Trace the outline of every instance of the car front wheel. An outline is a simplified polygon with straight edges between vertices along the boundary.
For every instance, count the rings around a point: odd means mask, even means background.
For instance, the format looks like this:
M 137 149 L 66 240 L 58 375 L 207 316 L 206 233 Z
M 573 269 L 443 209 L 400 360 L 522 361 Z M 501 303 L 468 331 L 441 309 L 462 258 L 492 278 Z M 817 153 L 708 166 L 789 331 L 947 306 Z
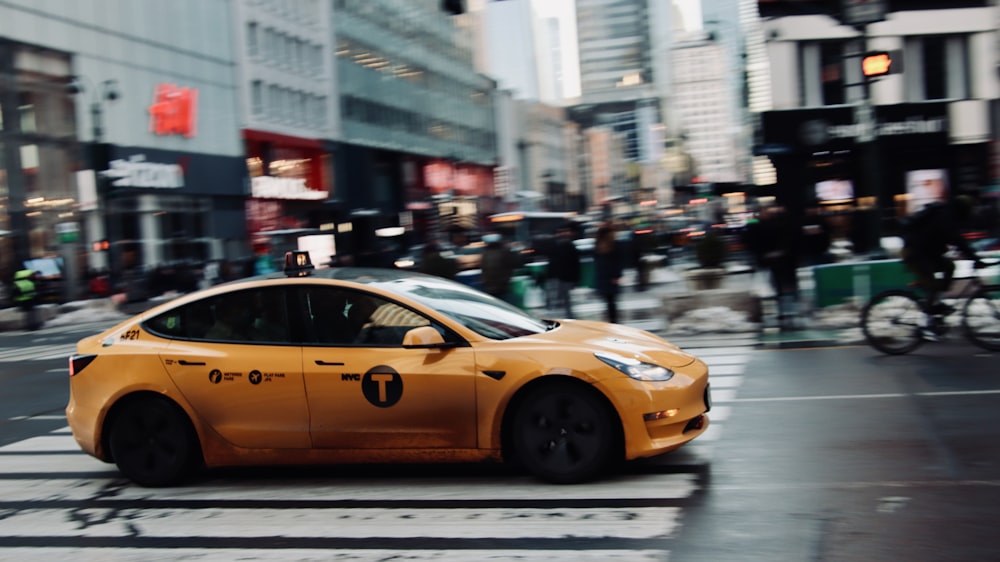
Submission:
M 179 407 L 163 398 L 150 396 L 131 400 L 121 406 L 111 423 L 108 443 L 112 457 L 123 475 L 142 486 L 155 487 L 171 485 L 189 475 L 199 457 L 197 439 L 191 424 Z
M 578 483 L 594 479 L 606 470 L 620 455 L 620 427 L 610 405 L 595 391 L 575 384 L 563 383 L 551 383 L 533 389 L 518 405 L 511 423 L 511 443 L 515 457 L 528 471 L 546 481 L 562 484 Z

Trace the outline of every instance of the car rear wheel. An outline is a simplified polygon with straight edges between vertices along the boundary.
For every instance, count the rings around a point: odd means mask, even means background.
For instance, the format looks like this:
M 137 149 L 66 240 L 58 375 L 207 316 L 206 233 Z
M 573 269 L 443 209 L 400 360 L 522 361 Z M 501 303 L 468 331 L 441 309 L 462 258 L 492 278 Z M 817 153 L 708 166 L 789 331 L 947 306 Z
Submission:
M 174 484 L 190 474 L 199 455 L 196 435 L 186 415 L 175 405 L 164 398 L 150 396 L 135 399 L 123 404 L 112 420 L 108 442 L 112 456 L 122 475 L 143 486 L 156 487 Z
M 542 479 L 553 483 L 568 484 L 588 481 L 598 476 L 620 457 L 620 426 L 610 406 L 594 390 L 573 384 L 559 383 L 543 385 L 532 390 L 518 405 L 511 423 L 511 443 L 515 457 L 528 471 Z

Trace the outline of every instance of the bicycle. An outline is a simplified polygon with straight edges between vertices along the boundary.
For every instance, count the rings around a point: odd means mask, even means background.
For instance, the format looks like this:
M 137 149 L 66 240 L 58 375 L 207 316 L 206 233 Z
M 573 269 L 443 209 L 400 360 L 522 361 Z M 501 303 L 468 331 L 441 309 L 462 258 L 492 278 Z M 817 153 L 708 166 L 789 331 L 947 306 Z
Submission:
M 928 303 L 923 295 L 912 289 L 890 289 L 877 294 L 864 306 L 861 316 L 861 327 L 868 345 L 885 354 L 896 355 L 909 353 L 928 341 L 935 341 L 947 334 L 954 325 L 960 326 L 966 339 L 979 347 L 992 351 L 1000 351 L 1000 285 L 983 283 L 982 270 L 977 270 L 973 276 L 953 279 L 953 288 L 958 287 L 951 298 L 942 298 L 936 303 Z M 988 267 L 998 264 L 1000 260 L 983 260 Z M 956 319 L 952 318 L 958 311 L 961 315 Z

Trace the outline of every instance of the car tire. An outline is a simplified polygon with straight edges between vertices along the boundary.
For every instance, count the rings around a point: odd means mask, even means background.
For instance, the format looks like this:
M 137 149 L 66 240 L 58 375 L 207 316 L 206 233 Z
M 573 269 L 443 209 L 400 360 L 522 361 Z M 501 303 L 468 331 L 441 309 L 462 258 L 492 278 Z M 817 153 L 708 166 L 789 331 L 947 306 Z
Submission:
M 511 437 L 510 442 L 514 457 L 526 470 L 545 481 L 560 484 L 573 484 L 592 480 L 599 476 L 621 457 L 621 429 L 619 421 L 607 401 L 595 391 L 580 384 L 561 382 L 544 384 L 533 389 L 517 404 L 510 425 Z
M 200 454 L 196 434 L 188 418 L 180 408 L 166 399 L 156 396 L 148 396 L 130 400 L 122 405 L 115 414 L 109 430 L 108 444 L 115 463 L 122 474 L 137 484 L 148 487 L 161 487 L 177 483 L 190 475 Z

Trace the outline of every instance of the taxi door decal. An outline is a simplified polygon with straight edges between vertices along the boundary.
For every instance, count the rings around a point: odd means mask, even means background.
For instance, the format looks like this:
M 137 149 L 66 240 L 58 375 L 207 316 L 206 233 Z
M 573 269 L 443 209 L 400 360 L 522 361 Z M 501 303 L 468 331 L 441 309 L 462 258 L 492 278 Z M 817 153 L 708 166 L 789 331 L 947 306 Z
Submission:
M 374 406 L 384 408 L 393 406 L 401 399 L 403 392 L 403 383 L 402 378 L 396 370 L 389 366 L 379 365 L 368 370 L 361 379 L 361 390 L 366 399 Z

